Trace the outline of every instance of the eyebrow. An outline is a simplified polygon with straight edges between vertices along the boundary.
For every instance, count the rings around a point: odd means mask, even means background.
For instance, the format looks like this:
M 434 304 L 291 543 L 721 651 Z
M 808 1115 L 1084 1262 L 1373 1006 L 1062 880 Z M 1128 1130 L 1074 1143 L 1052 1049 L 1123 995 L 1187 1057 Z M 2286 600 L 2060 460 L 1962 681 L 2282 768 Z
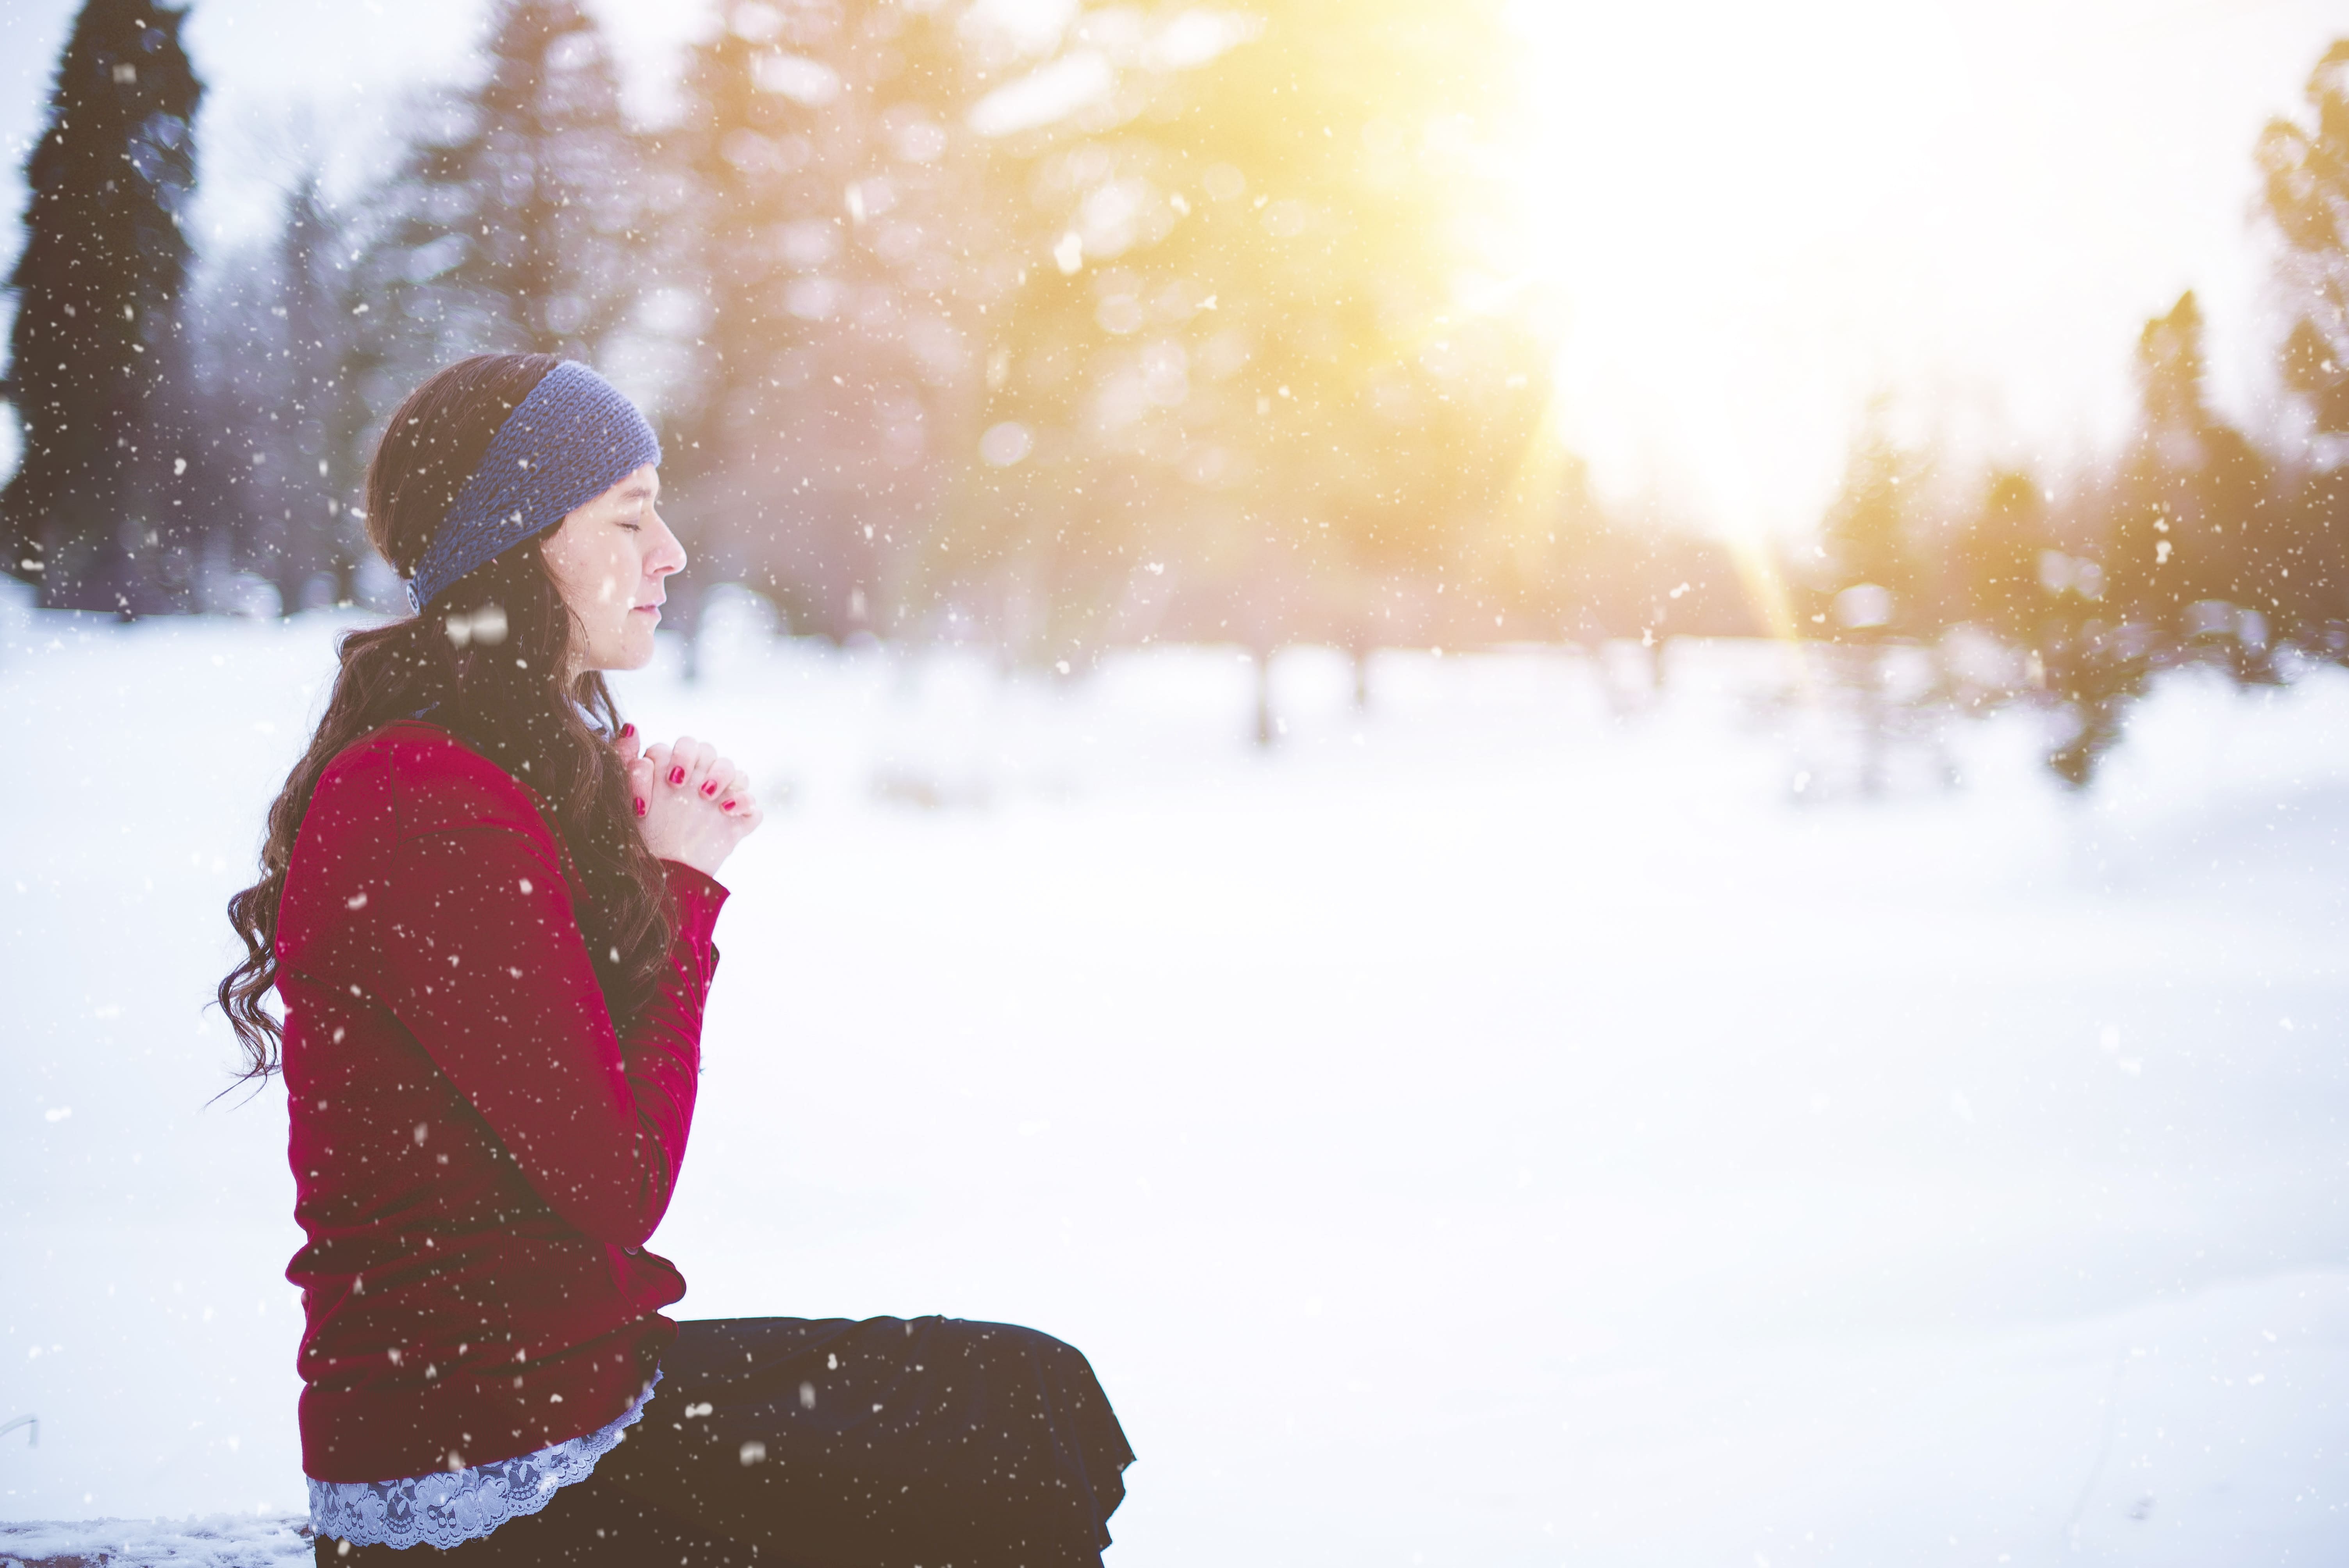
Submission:
M 617 492 L 617 499 L 624 500 L 650 498 L 654 492 L 654 487 L 648 481 L 637 480 L 628 484 Z

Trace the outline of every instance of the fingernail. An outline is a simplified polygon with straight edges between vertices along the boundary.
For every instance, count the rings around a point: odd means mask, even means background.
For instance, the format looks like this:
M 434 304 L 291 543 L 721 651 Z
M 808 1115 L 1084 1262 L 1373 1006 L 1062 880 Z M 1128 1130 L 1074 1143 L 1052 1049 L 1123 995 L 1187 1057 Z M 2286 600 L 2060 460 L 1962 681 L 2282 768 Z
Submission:
M 627 739 L 636 733 L 636 727 L 631 723 L 625 723 L 618 733 L 619 739 Z
M 712 796 L 717 793 L 718 788 L 715 781 L 706 781 L 700 792 L 706 797 Z
M 636 814 L 641 817 L 646 815 L 647 810 L 647 802 L 642 798 L 636 798 L 634 802 Z
M 671 768 L 668 777 L 668 782 L 673 786 L 681 785 L 686 777 L 686 770 L 680 766 Z
M 721 810 L 731 810 L 736 807 L 736 800 L 730 799 L 721 802 Z

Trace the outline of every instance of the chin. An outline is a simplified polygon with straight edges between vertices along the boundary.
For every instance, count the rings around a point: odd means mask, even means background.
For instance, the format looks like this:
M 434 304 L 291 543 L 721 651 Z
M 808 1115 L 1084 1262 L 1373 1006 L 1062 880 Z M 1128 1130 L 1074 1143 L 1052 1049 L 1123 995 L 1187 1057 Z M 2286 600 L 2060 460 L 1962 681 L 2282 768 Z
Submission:
M 620 656 L 614 660 L 609 667 L 625 670 L 643 669 L 652 662 L 657 648 L 652 628 L 645 627 L 640 629 L 634 628 L 621 640 Z
M 583 663 L 585 669 L 600 672 L 641 670 L 652 662 L 656 650 L 654 639 L 649 627 L 632 634 L 620 636 L 610 645 L 590 649 Z

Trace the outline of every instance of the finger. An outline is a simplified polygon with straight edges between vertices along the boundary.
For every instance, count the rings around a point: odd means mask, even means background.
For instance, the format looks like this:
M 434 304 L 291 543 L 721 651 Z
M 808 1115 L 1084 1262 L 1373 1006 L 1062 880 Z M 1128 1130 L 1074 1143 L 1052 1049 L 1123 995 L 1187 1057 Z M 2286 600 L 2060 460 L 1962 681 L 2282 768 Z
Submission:
M 688 792 L 698 788 L 711 748 L 689 737 L 680 737 L 671 748 L 666 759 L 661 765 L 662 782 L 674 791 Z
M 654 794 L 658 773 L 656 763 L 648 758 L 638 758 L 626 764 L 626 775 L 636 816 L 643 817 L 647 812 Z
M 738 769 L 736 776 L 730 782 L 725 798 L 737 799 L 739 809 L 752 803 L 755 796 L 755 789 L 752 781 L 746 771 Z
M 752 794 L 750 780 L 747 772 L 738 765 L 725 759 L 719 759 L 725 776 L 716 798 L 721 810 L 731 814 L 744 809 Z
M 719 799 L 740 791 L 745 783 L 740 769 L 730 760 L 721 757 L 714 759 L 706 772 L 698 792 L 705 799 Z
M 760 816 L 761 810 L 749 778 L 744 776 L 736 779 L 731 786 L 720 798 L 722 809 L 730 819 L 753 821 Z
M 637 760 L 642 749 L 642 737 L 631 722 L 623 725 L 614 741 L 615 749 L 624 763 L 631 764 Z

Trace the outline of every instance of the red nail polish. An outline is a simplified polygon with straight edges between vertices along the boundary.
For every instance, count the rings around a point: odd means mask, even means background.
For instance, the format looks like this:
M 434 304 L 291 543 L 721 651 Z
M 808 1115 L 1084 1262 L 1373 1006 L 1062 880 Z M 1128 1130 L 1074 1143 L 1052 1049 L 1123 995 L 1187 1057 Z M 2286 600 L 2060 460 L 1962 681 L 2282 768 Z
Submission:
M 680 766 L 671 768 L 668 778 L 668 782 L 673 786 L 681 785 L 686 777 L 686 770 Z
M 713 796 L 718 792 L 718 787 L 714 780 L 706 781 L 700 792 L 706 797 Z
M 737 802 L 733 799 L 730 799 L 721 803 L 721 810 L 731 810 L 735 808 Z
M 636 732 L 636 728 L 633 723 L 624 723 L 618 736 L 619 739 L 626 739 L 633 736 Z
M 640 817 L 645 816 L 647 810 L 647 802 L 642 798 L 636 798 L 634 802 L 636 813 Z

